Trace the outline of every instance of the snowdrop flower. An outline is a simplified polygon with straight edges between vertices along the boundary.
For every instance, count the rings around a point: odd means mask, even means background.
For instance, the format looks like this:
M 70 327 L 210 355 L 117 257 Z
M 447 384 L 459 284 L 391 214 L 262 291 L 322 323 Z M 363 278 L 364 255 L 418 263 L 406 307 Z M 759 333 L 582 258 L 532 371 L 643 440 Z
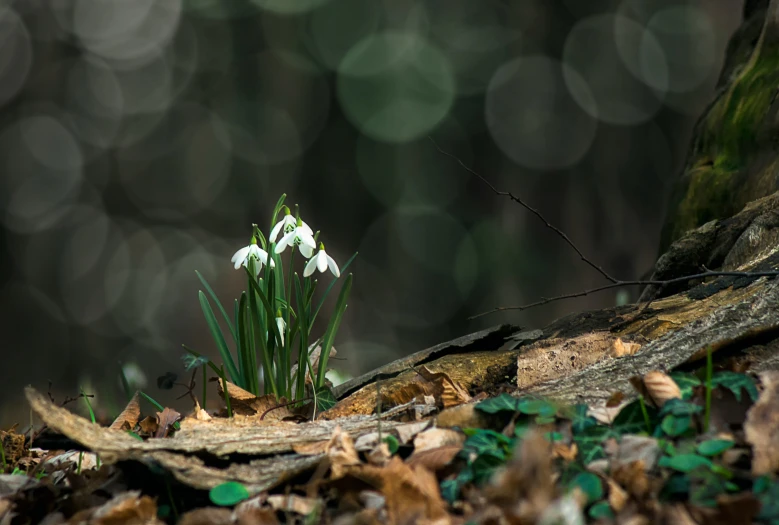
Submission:
M 340 277 L 340 271 L 335 261 L 325 252 L 324 245 L 320 242 L 320 248 L 317 254 L 309 260 L 304 270 L 304 277 L 308 277 L 317 269 L 322 273 L 326 271 L 328 267 L 335 277 Z
M 255 239 L 253 236 L 251 244 L 237 251 L 233 256 L 231 260 L 234 264 L 234 268 L 237 269 L 242 265 L 248 267 L 250 257 L 254 257 L 257 262 L 255 266 L 257 276 L 258 275 L 263 264 L 270 264 L 271 268 L 275 267 L 275 263 L 268 253 L 257 245 L 256 237 Z
M 271 231 L 269 238 L 269 241 L 275 243 L 280 232 L 282 231 L 286 234 L 294 230 L 297 226 L 297 221 L 295 217 L 291 215 L 289 208 L 284 205 L 285 214 L 284 218 L 275 225 Z M 301 220 L 302 227 L 313 237 L 313 232 L 309 226 L 305 222 Z
M 283 252 L 287 246 L 298 246 L 301 253 L 305 258 L 310 258 L 316 246 L 312 231 L 302 220 L 298 219 L 295 227 L 285 234 L 278 243 L 275 249 L 275 253 L 279 254 Z

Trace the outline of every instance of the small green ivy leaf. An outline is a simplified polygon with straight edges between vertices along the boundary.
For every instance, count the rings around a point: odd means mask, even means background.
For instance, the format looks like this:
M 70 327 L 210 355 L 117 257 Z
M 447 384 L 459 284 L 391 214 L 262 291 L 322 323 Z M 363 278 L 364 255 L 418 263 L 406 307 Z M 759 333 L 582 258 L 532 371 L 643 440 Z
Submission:
M 692 422 L 690 416 L 676 416 L 672 414 L 668 414 L 662 419 L 661 428 L 665 434 L 672 437 L 677 437 L 683 434 L 692 427 Z
M 444 480 L 440 485 L 441 495 L 447 502 L 451 504 L 455 502 L 459 494 L 460 490 L 460 486 L 457 479 L 451 479 L 449 480 Z
M 601 480 L 596 474 L 589 472 L 584 472 L 577 475 L 570 483 L 569 488 L 579 487 L 587 497 L 589 502 L 595 502 L 603 497 L 603 489 Z
M 751 377 L 745 374 L 736 373 L 731 371 L 719 371 L 712 378 L 712 386 L 721 386 L 731 391 L 739 402 L 741 399 L 741 390 L 745 390 L 753 401 L 757 401 L 758 397 L 758 391 L 754 381 Z
M 249 498 L 249 493 L 245 486 L 240 483 L 232 481 L 228 481 L 212 488 L 209 493 L 209 498 L 214 505 L 223 506 L 232 506 Z
M 700 455 L 712 457 L 721 454 L 735 445 L 734 441 L 719 439 L 712 439 L 700 443 L 697 447 L 697 451 Z
M 661 417 L 670 414 L 677 416 L 687 416 L 699 413 L 703 411 L 703 407 L 691 402 L 676 398 L 677 399 L 671 399 L 666 402 L 661 409 L 659 414 Z
M 483 412 L 490 414 L 495 414 L 501 412 L 510 412 L 514 413 L 519 411 L 518 407 L 519 399 L 505 393 L 504 393 L 499 396 L 491 398 L 476 404 L 475 408 Z
M 551 417 L 555 415 L 557 411 L 557 407 L 548 401 L 536 399 L 521 399 L 517 406 L 518 410 L 524 414 L 531 415 L 537 415 L 541 417 Z
M 337 401 L 334 395 L 328 387 L 324 386 L 316 391 L 316 404 L 318 412 L 322 412 L 327 410 L 331 408 L 335 405 Z
M 606 501 L 600 501 L 592 506 L 589 511 L 588 514 L 592 519 L 597 520 L 610 520 L 615 517 L 613 512 L 608 502 Z
M 597 420 L 593 417 L 588 415 L 588 406 L 584 404 L 577 404 L 565 415 L 570 418 L 572 422 L 572 431 L 574 434 L 578 434 L 592 427 L 597 426 Z
M 669 375 L 679 387 L 682 395 L 682 400 L 689 400 L 692 396 L 695 388 L 703 384 L 700 379 L 691 373 L 679 372 L 671 372 Z
M 382 441 L 387 444 L 390 454 L 394 454 L 398 451 L 399 447 L 399 442 L 397 438 L 392 435 L 388 435 L 383 437 Z
M 554 416 L 546 416 L 548 417 L 541 416 L 537 416 L 535 419 L 535 424 L 538 425 L 545 425 L 553 423 L 557 420 Z
M 659 466 L 669 468 L 681 472 L 688 473 L 702 467 L 712 468 L 712 462 L 707 458 L 694 454 L 681 454 L 673 457 L 662 457 L 658 463 Z

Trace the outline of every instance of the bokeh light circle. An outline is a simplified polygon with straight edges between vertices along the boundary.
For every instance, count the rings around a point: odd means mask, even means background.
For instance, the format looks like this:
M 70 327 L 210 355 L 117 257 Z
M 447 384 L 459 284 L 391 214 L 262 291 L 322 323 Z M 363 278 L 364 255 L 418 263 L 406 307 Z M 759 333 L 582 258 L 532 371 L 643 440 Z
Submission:
M 31 68 L 33 57 L 33 53 L 30 35 L 23 21 L 11 8 L 0 5 L 0 108 L 17 94 L 24 84 Z
M 656 13 L 647 23 L 647 30 L 656 37 L 664 52 L 669 70 L 669 80 L 668 89 L 675 92 L 686 92 L 697 88 L 712 74 L 717 61 L 717 48 L 716 35 L 711 21 L 704 9 L 689 5 L 682 5 L 666 8 Z M 646 78 L 655 78 L 655 71 L 646 71 Z
M 576 101 L 587 113 L 607 123 L 621 125 L 635 125 L 646 121 L 653 117 L 661 107 L 665 89 L 657 89 L 667 86 L 667 74 L 660 74 L 664 57 L 662 50 L 654 37 L 633 20 L 618 15 L 604 14 L 580 20 L 567 35 L 562 57 L 564 63 L 569 67 L 564 70 L 564 77 L 569 90 Z M 648 68 L 647 64 L 652 64 L 652 69 L 657 75 L 653 81 L 654 86 L 648 86 L 641 76 L 633 73 L 644 71 Z M 584 84 L 590 87 L 586 92 L 582 88 Z
M 385 32 L 366 38 L 351 48 L 340 64 L 338 70 L 338 99 L 350 121 L 365 134 L 373 138 L 389 142 L 404 142 L 416 139 L 433 129 L 447 114 L 453 102 L 455 91 L 454 77 L 447 58 L 437 48 L 422 37 L 414 34 L 395 32 Z
M 45 114 L 33 114 L 19 120 L 4 130 L 0 136 L 0 154 L 4 160 L 4 176 L 0 178 L 0 210 L 6 211 L 3 220 L 8 228 L 20 233 L 29 233 L 51 227 L 69 209 L 76 196 L 82 180 L 83 156 L 78 142 L 71 132 L 55 117 Z
M 566 89 L 564 77 L 576 84 L 581 97 L 589 97 L 587 85 L 577 73 L 558 61 L 544 56 L 531 56 L 515 59 L 506 63 L 495 73 L 487 89 L 485 104 L 485 119 L 491 135 L 502 151 L 517 164 L 534 169 L 558 169 L 570 166 L 579 161 L 587 152 L 594 139 L 597 126 L 596 120 L 581 109 Z
M 304 42 L 312 53 L 322 64 L 330 69 L 336 69 L 347 52 L 358 42 L 374 33 L 379 27 L 381 11 L 378 3 L 361 0 L 333 0 L 312 12 L 306 19 L 305 37 Z

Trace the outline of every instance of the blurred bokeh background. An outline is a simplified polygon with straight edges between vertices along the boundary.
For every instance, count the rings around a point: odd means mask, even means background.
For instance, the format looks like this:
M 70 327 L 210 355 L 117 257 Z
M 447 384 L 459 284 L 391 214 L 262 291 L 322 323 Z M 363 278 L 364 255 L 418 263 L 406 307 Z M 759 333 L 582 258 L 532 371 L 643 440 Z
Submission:
M 694 122 L 711 98 L 729 37 L 739 23 L 742 2 L 731 0 L 132 0 L 0 0 L 0 345 L 0 427 L 30 420 L 22 389 L 28 383 L 57 396 L 76 395 L 80 386 L 97 394 L 96 403 L 108 413 L 124 404 L 118 370 L 124 365 L 130 379 L 163 402 L 186 408 L 189 400 L 173 401 L 183 391 L 159 392 L 154 378 L 170 371 L 183 374 L 181 343 L 217 357 L 197 302 L 198 269 L 229 304 L 241 291 L 244 278 L 230 264 L 232 254 L 247 243 L 253 221 L 267 229 L 271 208 L 284 191 L 341 264 L 357 250 L 351 301 L 336 343 L 339 370 L 354 375 L 433 344 L 506 321 L 535 328 L 567 313 L 635 300 L 637 290 L 604 293 L 520 313 L 505 312 L 469 321 L 468 316 L 502 305 L 519 304 L 600 284 L 604 281 L 526 210 L 498 196 L 434 148 L 427 135 L 502 188 L 521 195 L 608 271 L 624 279 L 642 277 L 655 261 L 667 196 L 683 162 Z

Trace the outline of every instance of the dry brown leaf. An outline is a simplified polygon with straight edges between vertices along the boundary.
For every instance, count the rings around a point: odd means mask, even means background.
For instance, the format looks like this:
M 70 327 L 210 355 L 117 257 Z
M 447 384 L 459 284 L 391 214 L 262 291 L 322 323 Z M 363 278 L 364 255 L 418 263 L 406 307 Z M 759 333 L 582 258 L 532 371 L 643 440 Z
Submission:
M 605 406 L 608 408 L 613 408 L 619 406 L 624 400 L 625 395 L 620 390 L 616 392 L 612 393 L 610 397 L 606 401 Z
M 347 467 L 358 465 L 361 463 L 352 438 L 346 433 L 341 430 L 340 426 L 337 426 L 334 431 L 328 444 L 325 451 L 330 463 L 332 479 L 338 479 L 344 476 L 346 471 Z
M 233 413 L 245 416 L 257 416 L 262 417 L 262 421 L 258 420 L 258 424 L 268 421 L 276 421 L 295 416 L 288 406 L 281 406 L 288 401 L 284 398 L 278 399 L 274 394 L 267 394 L 259 397 L 244 389 L 226 380 L 227 390 L 227 394 L 229 397 Z M 224 399 L 225 394 L 222 381 L 218 381 L 218 391 L 220 396 Z
M 617 466 L 612 469 L 612 476 L 614 481 L 622 487 L 630 494 L 640 501 L 645 499 L 650 494 L 652 487 L 646 471 L 646 466 L 642 460 L 638 460 L 627 464 L 622 464 Z
M 633 355 L 641 348 L 640 344 L 633 342 L 624 342 L 620 337 L 613 341 L 612 350 L 611 356 L 616 358 Z
M 639 460 L 643 462 L 645 469 L 650 470 L 654 468 L 661 454 L 661 451 L 657 439 L 650 437 L 629 434 L 622 436 L 616 448 L 607 447 L 606 452 L 611 457 L 612 466 L 617 466 L 626 465 Z
M 433 472 L 437 472 L 447 467 L 462 449 L 462 444 L 457 445 L 446 445 L 435 448 L 424 449 L 418 452 L 416 450 L 406 461 L 407 464 L 413 467 L 421 466 Z
M 165 407 L 162 412 L 156 412 L 158 429 L 154 435 L 155 438 L 162 438 L 167 436 L 172 426 L 181 418 L 181 414 L 171 408 Z
M 697 523 L 690 515 L 685 505 L 680 503 L 677 503 L 672 505 L 666 506 L 663 510 L 664 518 L 663 522 L 669 525 L 697 525 Z
M 367 462 L 373 465 L 381 466 L 386 465 L 392 456 L 387 443 L 383 442 L 377 446 L 370 451 L 366 456 Z
M 232 511 L 224 508 L 208 507 L 204 508 L 200 508 L 189 511 L 183 514 L 178 522 L 178 525 L 228 525 L 232 523 Z
M 262 496 L 249 499 L 239 504 L 233 512 L 233 517 L 235 525 L 277 525 L 279 522 L 275 511 L 268 506 L 264 506 L 266 497 Z
M 385 483 L 382 492 L 386 499 L 386 505 L 389 521 L 393 523 L 422 523 L 426 522 L 449 523 L 446 505 L 441 497 L 438 482 L 434 474 L 423 468 L 413 468 L 403 462 L 397 455 L 384 468 Z
M 431 428 L 416 435 L 413 442 L 414 446 L 414 455 L 428 449 L 436 449 L 445 446 L 451 446 L 453 445 L 461 447 L 465 440 L 465 434 L 448 428 Z
M 300 515 L 307 516 L 315 512 L 323 506 L 322 500 L 318 498 L 309 498 L 297 495 L 291 494 L 289 495 L 271 495 L 267 497 L 267 502 L 275 511 L 286 512 L 292 512 Z
M 109 525 L 120 524 L 124 525 L 163 524 L 157 518 L 157 507 L 153 499 L 148 496 L 141 496 L 140 491 L 130 491 L 117 495 L 106 503 L 94 510 L 90 522 L 99 525 Z
M 608 491 L 608 502 L 614 512 L 618 514 L 624 509 L 629 499 L 626 491 L 611 478 L 607 479 Z
M 511 461 L 507 464 L 505 469 L 494 476 L 491 484 L 484 489 L 484 494 L 488 502 L 498 506 L 509 523 L 534 523 L 554 499 L 554 484 L 552 474 L 551 447 L 548 441 L 537 431 L 532 431 L 521 442 Z
M 556 442 L 553 445 L 552 453 L 554 458 L 558 458 L 562 459 L 566 462 L 570 462 L 574 461 L 578 453 L 578 447 L 576 443 L 572 443 L 570 446 L 564 443 Z
M 651 371 L 643 376 L 644 385 L 651 398 L 654 402 L 656 406 L 661 407 L 670 399 L 681 399 L 681 390 L 673 379 L 662 371 Z
M 116 430 L 132 430 L 138 422 L 140 415 L 139 392 L 136 391 L 135 393 L 124 409 L 111 424 L 109 428 Z
M 401 444 L 406 444 L 423 431 L 430 425 L 430 421 L 421 421 L 398 426 L 395 429 L 398 439 Z
M 139 425 L 141 433 L 146 436 L 152 436 L 156 434 L 159 427 L 158 423 L 156 418 L 152 416 L 148 416 L 140 421 Z
M 763 388 L 758 400 L 748 412 L 744 427 L 746 440 L 753 448 L 752 474 L 756 476 L 773 473 L 779 469 L 779 371 L 767 371 L 759 375 Z

